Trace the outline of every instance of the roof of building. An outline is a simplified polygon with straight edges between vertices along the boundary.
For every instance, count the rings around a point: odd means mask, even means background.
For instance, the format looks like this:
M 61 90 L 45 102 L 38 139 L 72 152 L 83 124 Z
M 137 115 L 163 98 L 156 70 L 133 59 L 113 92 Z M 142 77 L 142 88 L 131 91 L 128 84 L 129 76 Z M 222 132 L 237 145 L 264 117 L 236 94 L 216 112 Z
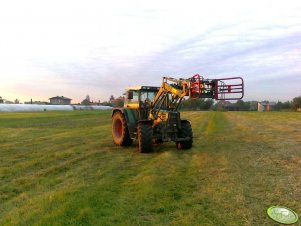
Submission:
M 48 99 L 59 99 L 68 100 L 72 100 L 72 99 L 62 96 L 55 96 L 57 97 L 52 97 Z

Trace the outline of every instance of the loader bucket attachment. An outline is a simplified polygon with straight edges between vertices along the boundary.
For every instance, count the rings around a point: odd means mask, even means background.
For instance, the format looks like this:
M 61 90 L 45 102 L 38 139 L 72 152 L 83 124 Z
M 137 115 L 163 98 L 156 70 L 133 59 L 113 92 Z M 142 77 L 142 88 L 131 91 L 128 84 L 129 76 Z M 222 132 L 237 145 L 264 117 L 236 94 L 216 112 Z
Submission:
M 229 78 L 215 79 L 215 94 L 214 99 L 219 100 L 238 100 L 243 98 L 244 94 L 244 82 L 242 78 L 240 77 L 233 77 Z

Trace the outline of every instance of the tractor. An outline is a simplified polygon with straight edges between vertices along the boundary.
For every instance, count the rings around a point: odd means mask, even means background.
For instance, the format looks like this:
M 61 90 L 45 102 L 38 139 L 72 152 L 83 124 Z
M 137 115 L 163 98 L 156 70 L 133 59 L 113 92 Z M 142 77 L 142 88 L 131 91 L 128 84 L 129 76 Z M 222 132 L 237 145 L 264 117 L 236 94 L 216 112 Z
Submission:
M 112 115 L 112 134 L 113 142 L 119 146 L 130 146 L 134 140 L 138 140 L 138 150 L 143 153 L 151 152 L 153 149 L 153 144 L 157 144 L 169 141 L 174 141 L 178 149 L 191 149 L 193 142 L 193 134 L 191 125 L 189 121 L 180 117 L 179 107 L 184 98 L 209 98 L 217 100 L 235 100 L 242 99 L 244 94 L 244 80 L 240 77 L 236 77 L 217 79 L 205 79 L 197 73 L 190 78 L 186 79 L 181 78 L 177 79 L 170 77 L 163 77 L 162 83 L 160 87 L 144 86 L 129 87 L 126 91 L 125 96 L 124 107 L 120 108 L 113 108 Z

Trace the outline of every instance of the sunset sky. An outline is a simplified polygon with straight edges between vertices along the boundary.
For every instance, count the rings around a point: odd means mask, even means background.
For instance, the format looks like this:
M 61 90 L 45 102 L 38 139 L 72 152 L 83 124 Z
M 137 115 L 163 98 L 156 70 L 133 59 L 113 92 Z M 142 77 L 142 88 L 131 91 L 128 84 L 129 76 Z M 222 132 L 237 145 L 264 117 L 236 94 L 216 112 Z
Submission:
M 105 1 L 77 0 L 30 0 L 22 1 L 11 0 L 0 2 L 0 96 L 11 101 L 17 98 L 23 102 L 31 99 L 45 101 L 54 96 L 65 96 L 73 99 L 72 103 L 78 103 L 88 95 L 95 101 L 104 101 L 109 99 L 110 95 L 121 96 L 127 86 L 138 85 L 160 85 L 162 76 L 182 77 L 187 78 L 197 73 L 207 78 L 218 78 L 236 76 L 243 76 L 246 85 L 244 101 L 257 100 L 285 101 L 301 95 L 301 0 L 279 1 L 235 1 L 231 0 L 225 1 L 194 1 L 190 0 L 180 1 L 158 0 L 146 1 L 130 0 L 126 1 L 116 0 Z

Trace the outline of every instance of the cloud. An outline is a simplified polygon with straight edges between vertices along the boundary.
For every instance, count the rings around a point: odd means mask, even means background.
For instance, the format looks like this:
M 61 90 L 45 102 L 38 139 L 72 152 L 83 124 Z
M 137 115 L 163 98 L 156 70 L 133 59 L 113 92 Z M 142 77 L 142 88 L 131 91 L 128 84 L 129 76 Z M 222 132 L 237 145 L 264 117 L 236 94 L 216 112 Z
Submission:
M 23 95 L 25 99 L 34 95 L 46 99 L 50 96 L 65 95 L 79 102 L 88 94 L 96 99 L 106 100 L 111 94 L 117 96 L 122 94 L 126 86 L 133 85 L 160 85 L 162 76 L 188 77 L 198 73 L 210 78 L 217 78 L 236 75 L 243 76 L 247 85 L 246 100 L 260 98 L 258 94 L 275 99 L 293 98 L 301 90 L 295 85 L 300 83 L 301 37 L 301 1 L 284 2 L 280 1 L 260 1 L 244 2 L 231 0 L 224 3 L 214 0 L 209 3 L 188 0 L 184 2 L 160 1 L 143 2 L 139 1 L 110 1 L 106 3 L 99 1 L 43 1 L 30 0 L 16 5 L 15 2 L 0 5 L 0 24 L 2 28 L 0 38 L 0 59 L 2 64 L 0 68 L 0 88 L 2 96 L 12 96 Z M 283 88 L 280 93 L 275 91 L 281 84 Z

